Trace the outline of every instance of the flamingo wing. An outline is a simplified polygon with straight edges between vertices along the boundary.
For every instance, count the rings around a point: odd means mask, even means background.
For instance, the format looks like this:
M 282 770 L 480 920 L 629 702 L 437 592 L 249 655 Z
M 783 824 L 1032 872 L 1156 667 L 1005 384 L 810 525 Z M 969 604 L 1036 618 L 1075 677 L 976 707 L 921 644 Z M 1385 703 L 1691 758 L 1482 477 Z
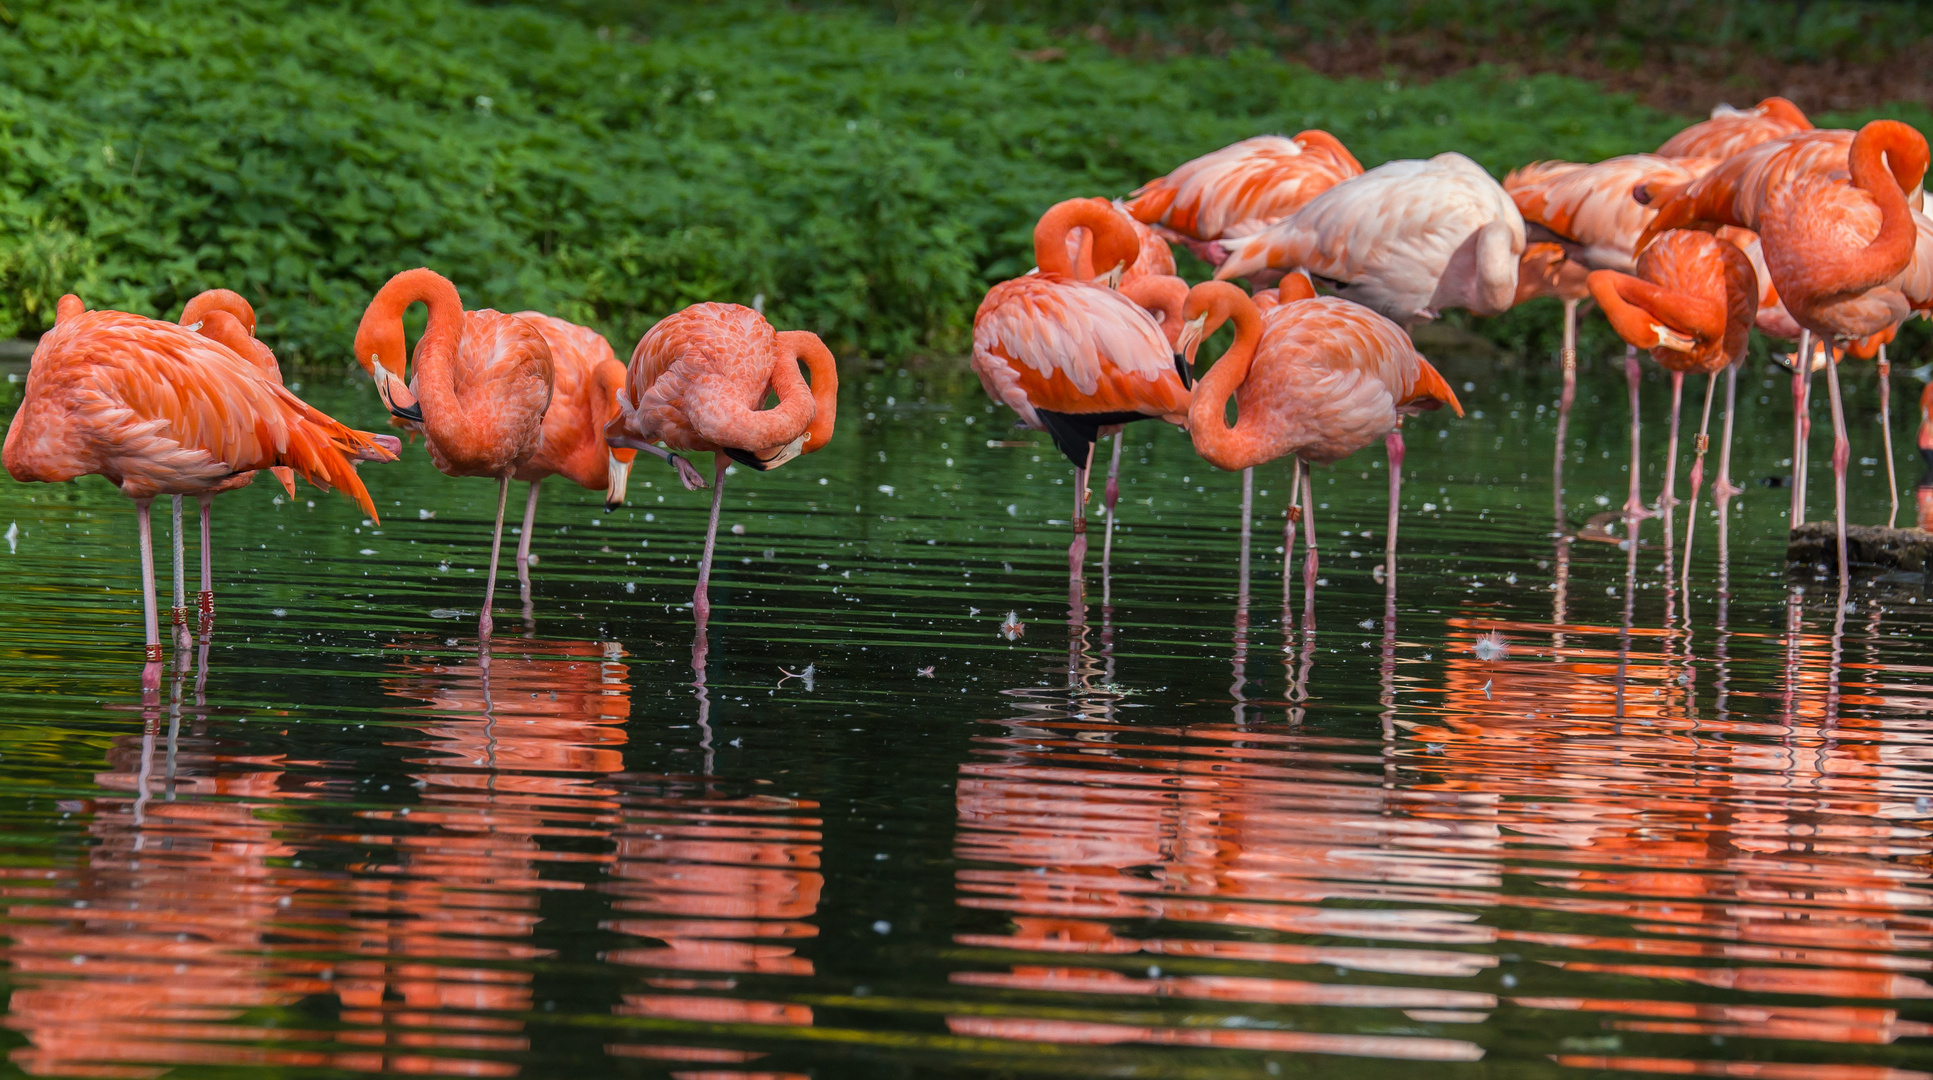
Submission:
M 1281 219 L 1337 183 L 1363 171 L 1346 150 L 1339 154 L 1307 132 L 1295 138 L 1266 135 L 1243 140 L 1183 164 L 1167 175 L 1142 186 L 1125 206 L 1141 221 L 1163 224 L 1195 239 L 1208 240 L 1249 235 Z
M 1013 408 L 1030 426 L 1041 427 L 1036 408 L 1069 413 L 1124 412 L 1170 415 L 1187 411 L 1188 391 L 1181 385 L 1172 353 L 1152 315 L 1113 290 L 1047 275 L 1031 275 L 995 285 L 976 313 L 972 364 L 990 395 Z
M 1689 126 L 1661 145 L 1657 154 L 1668 157 L 1701 157 L 1721 159 L 1729 157 L 1771 140 L 1812 128 L 1810 121 L 1792 103 L 1781 98 L 1768 99 L 1752 109 L 1740 109 L 1724 104 L 1715 107 L 1708 120 Z
M 610 343 L 594 330 L 540 312 L 525 311 L 514 314 L 538 332 L 547 345 L 552 363 L 553 381 L 550 405 L 544 414 L 542 442 L 536 455 L 520 470 L 519 479 L 533 479 L 561 472 L 584 487 L 603 488 L 607 452 L 602 430 L 612 408 L 607 391 L 594 375 L 602 364 L 618 364 Z
M 1637 185 L 1687 185 L 1718 163 L 1707 159 L 1676 160 L 1653 154 L 1624 155 L 1586 166 L 1562 162 L 1541 162 L 1519 169 L 1508 176 L 1503 184 L 1527 223 L 1535 223 L 1581 247 L 1576 256 L 1591 269 L 1613 269 L 1629 273 L 1634 265 L 1636 240 L 1657 210 L 1631 198 Z

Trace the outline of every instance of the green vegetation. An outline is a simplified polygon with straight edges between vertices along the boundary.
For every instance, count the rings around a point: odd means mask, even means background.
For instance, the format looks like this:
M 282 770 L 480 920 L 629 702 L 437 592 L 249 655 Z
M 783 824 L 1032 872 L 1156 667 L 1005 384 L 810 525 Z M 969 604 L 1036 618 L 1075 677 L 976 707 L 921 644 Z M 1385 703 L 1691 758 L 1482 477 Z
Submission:
M 1476 68 L 1423 86 L 1324 77 L 1255 49 L 1146 61 L 1034 27 L 911 16 L 895 23 L 866 8 L 794 12 L 760 5 L 603 12 L 585 2 L 572 13 L 437 0 L 356 0 L 316 4 L 239 0 L 215 9 L 181 0 L 76 0 L 45 11 L 18 11 L 0 36 L 0 337 L 44 329 L 60 292 L 77 291 L 91 304 L 170 315 L 197 289 L 224 284 L 257 301 L 264 334 L 288 360 L 342 364 L 363 303 L 393 271 L 428 264 L 454 278 L 472 307 L 539 308 L 600 327 L 622 353 L 653 320 L 693 300 L 765 301 L 776 323 L 818 330 L 843 355 L 962 354 L 974 308 L 988 284 L 1030 265 L 1029 230 L 1041 208 L 1067 195 L 1120 194 L 1183 159 L 1256 132 L 1329 128 L 1366 163 L 1458 149 L 1498 172 L 1535 157 L 1594 158 L 1653 146 L 1683 122 L 1578 79 Z M 1554 320 L 1534 311 L 1486 325 L 1485 332 L 1514 344 L 1536 345 Z

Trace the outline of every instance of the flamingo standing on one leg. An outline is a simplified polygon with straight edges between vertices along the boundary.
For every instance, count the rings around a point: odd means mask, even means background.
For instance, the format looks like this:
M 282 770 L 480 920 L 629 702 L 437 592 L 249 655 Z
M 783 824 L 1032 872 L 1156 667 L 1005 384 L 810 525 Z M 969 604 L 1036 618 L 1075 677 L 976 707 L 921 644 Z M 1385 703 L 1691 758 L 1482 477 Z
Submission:
M 838 379 L 835 358 L 815 334 L 805 331 L 776 332 L 756 310 L 734 304 L 700 303 L 665 317 L 643 336 L 632 355 L 625 389 L 619 394 L 617 414 L 604 429 L 609 446 L 651 450 L 661 441 L 673 449 L 714 453 L 713 499 L 694 599 L 694 617 L 702 632 L 709 615 L 708 588 L 728 459 L 762 472 L 774 469 L 797 456 L 823 448 L 834 434 Z M 776 392 L 778 405 L 764 410 L 766 397 Z M 798 368 L 802 360 L 811 373 L 810 386 Z
M 1335 184 L 1363 173 L 1362 166 L 1340 141 L 1326 131 L 1308 129 L 1291 138 L 1273 135 L 1254 136 L 1191 160 L 1138 188 L 1123 207 L 1138 220 L 1164 229 L 1169 238 L 1186 247 L 1198 257 L 1217 264 L 1226 252 L 1211 245 L 1213 241 L 1247 236 L 1271 226 Z
M 1719 371 L 1730 369 L 1744 354 L 1758 308 L 1759 289 L 1752 263 L 1736 245 L 1704 232 L 1677 229 L 1664 234 L 1638 257 L 1635 277 L 1606 269 L 1591 273 L 1590 288 L 1614 328 L 1630 345 L 1647 347 L 1656 361 L 1672 373 L 1672 406 L 1664 488 L 1659 507 L 1672 516 L 1680 408 L 1685 373 L 1705 374 L 1708 380 L 1691 476 L 1682 579 L 1687 588 L 1698 492 L 1702 483 L 1712 404 Z
M 1153 316 L 1119 291 L 1079 276 L 1066 248 L 1067 231 L 1079 225 L 1092 231 L 1095 265 L 1123 270 L 1139 257 L 1141 246 L 1131 226 L 1116 212 L 1091 200 L 1074 199 L 1055 205 L 1035 228 L 1035 254 L 1039 272 L 994 285 L 976 311 L 972 365 L 990 397 L 1014 409 L 1029 427 L 1046 430 L 1076 470 L 1073 540 L 1069 548 L 1070 588 L 1077 588 L 1086 546 L 1085 510 L 1086 482 L 1100 428 L 1155 416 L 1181 423 L 1190 400 L 1182 371 Z
M 446 475 L 493 477 L 500 487 L 486 590 L 478 622 L 480 639 L 488 639 L 493 626 L 492 610 L 504 512 L 511 480 L 538 454 L 554 384 L 554 363 L 545 337 L 526 319 L 488 309 L 466 311 L 454 284 L 431 270 L 419 268 L 396 273 L 373 297 L 356 331 L 355 352 L 391 413 L 423 436 L 433 464 Z M 419 300 L 428 306 L 428 324 L 413 353 L 414 377 L 405 384 L 407 352 L 402 315 Z
M 1507 310 L 1516 299 L 1519 261 L 1527 246 L 1523 219 L 1507 192 L 1480 166 L 1462 154 L 1444 153 L 1428 160 L 1395 160 L 1333 186 L 1268 229 L 1245 238 L 1222 242 L 1229 254 L 1216 271 L 1217 280 L 1241 277 L 1263 268 L 1306 271 L 1339 294 L 1403 325 L 1456 306 L 1489 316 Z
M 1403 416 L 1447 405 L 1463 414 L 1453 391 L 1397 325 L 1366 308 L 1330 296 L 1287 303 L 1263 316 L 1245 292 L 1225 282 L 1206 282 L 1192 289 L 1184 313 L 1183 347 L 1188 356 L 1225 321 L 1234 320 L 1236 340 L 1199 382 L 1189 412 L 1189 429 L 1197 452 L 1218 468 L 1234 470 L 1293 455 L 1296 465 L 1290 501 L 1299 486 L 1308 538 L 1304 571 L 1305 615 L 1311 615 L 1317 563 L 1312 482 L 1302 466 L 1333 463 L 1384 437 L 1390 457 L 1390 502 L 1386 538 L 1388 572 L 1393 573 L 1403 444 L 1399 428 Z M 1290 584 L 1295 514 L 1291 511 L 1284 551 L 1285 604 Z M 1223 418 L 1231 395 L 1235 399 L 1238 419 L 1231 429 Z
M 542 436 L 536 453 L 514 473 L 514 479 L 529 482 L 529 492 L 515 560 L 528 619 L 530 549 L 541 482 L 557 474 L 586 489 L 604 491 L 606 513 L 622 504 L 635 449 L 608 447 L 603 428 L 618 414 L 617 398 L 626 380 L 626 367 L 618 361 L 607 339 L 591 329 L 534 311 L 515 312 L 544 338 L 552 360 L 553 388 L 549 407 L 543 415 Z
M 1796 105 L 1786 98 L 1774 96 L 1763 99 L 1753 108 L 1741 110 L 1725 104 L 1715 106 L 1709 119 L 1683 129 L 1658 148 L 1660 156 L 1684 158 L 1702 157 L 1720 159 L 1728 157 L 1775 138 L 1813 129 L 1812 123 Z
M 1909 202 L 1909 192 L 1917 188 L 1928 166 L 1929 147 L 1922 134 L 1902 122 L 1881 120 L 1865 124 L 1853 141 L 1848 156 L 1849 182 L 1809 174 L 1770 188 L 1760 211 L 1764 254 L 1774 285 L 1796 323 L 1829 342 L 1851 343 L 1894 327 L 1910 313 L 1914 302 L 1901 290 L 1917 252 L 1921 231 Z M 1850 454 L 1836 364 L 1827 364 L 1827 377 L 1833 418 L 1836 525 L 1841 592 L 1847 588 L 1845 489 Z
M 68 294 L 59 301 L 56 324 L 36 347 L 21 405 L 5 437 L 4 464 L 16 480 L 53 482 L 102 474 L 136 502 L 142 568 L 147 660 L 143 686 L 157 687 L 161 662 L 149 517 L 154 496 L 225 491 L 239 474 L 286 464 L 320 487 L 340 486 L 374 519 L 377 513 L 352 463 L 357 460 L 394 461 L 394 440 L 351 429 L 311 407 L 229 349 L 178 325 L 116 311 L 86 311 L 79 298 Z

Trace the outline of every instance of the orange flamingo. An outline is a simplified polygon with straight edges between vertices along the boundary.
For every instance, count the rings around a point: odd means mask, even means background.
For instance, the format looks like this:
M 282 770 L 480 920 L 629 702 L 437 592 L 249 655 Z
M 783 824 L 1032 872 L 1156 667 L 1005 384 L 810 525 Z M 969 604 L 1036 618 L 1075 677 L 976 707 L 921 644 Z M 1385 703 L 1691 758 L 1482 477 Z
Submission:
M 1502 313 L 1516 300 L 1518 263 L 1527 246 L 1523 218 L 1506 192 L 1481 166 L 1461 154 L 1445 153 L 1430 159 L 1391 161 L 1333 186 L 1269 228 L 1246 238 L 1220 242 L 1230 253 L 1215 272 L 1217 280 L 1241 277 L 1262 269 L 1305 270 L 1341 295 L 1404 325 L 1455 306 L 1485 315 Z
M 1827 342 L 1851 343 L 1898 325 L 1915 305 L 1903 289 L 1918 250 L 1921 232 L 1908 197 L 1919 186 L 1928 165 L 1929 147 L 1921 133 L 1898 121 L 1874 121 L 1861 128 L 1848 150 L 1848 181 L 1804 174 L 1767 190 L 1760 212 L 1764 254 L 1774 285 L 1795 322 Z M 1842 589 L 1846 586 L 1845 487 L 1850 453 L 1836 363 L 1826 365 L 1834 429 L 1834 466 L 1837 545 Z
M 1666 157 L 1689 158 L 1697 157 L 1726 158 L 1772 139 L 1813 129 L 1812 123 L 1796 105 L 1786 98 L 1774 96 L 1763 99 L 1753 108 L 1741 110 L 1725 104 L 1715 106 L 1709 119 L 1687 127 L 1662 144 L 1656 153 Z
M 1518 303 L 1536 295 L 1556 294 L 1563 302 L 1562 368 L 1564 381 L 1559 404 L 1553 476 L 1559 527 L 1563 528 L 1562 469 L 1569 414 L 1575 395 L 1577 303 L 1589 294 L 1585 278 L 1592 270 L 1632 271 L 1636 254 L 1636 240 L 1656 210 L 1633 199 L 1630 194 L 1639 185 L 1688 184 L 1716 163 L 1708 159 L 1680 160 L 1653 154 L 1634 154 L 1589 164 L 1554 161 L 1535 162 L 1509 173 L 1503 185 L 1524 218 L 1529 245 L 1519 272 Z M 1634 519 L 1645 516 L 1639 487 L 1641 474 L 1637 466 L 1639 369 L 1634 350 L 1627 351 L 1625 363 L 1628 395 L 1631 403 L 1633 463 L 1626 509 Z
M 156 495 L 212 493 L 236 487 L 239 475 L 274 466 L 289 465 L 319 488 L 341 487 L 374 519 L 377 513 L 352 463 L 358 460 L 395 460 L 395 440 L 350 429 L 303 402 L 230 349 L 178 325 L 118 311 L 86 311 L 78 296 L 61 297 L 56 324 L 36 347 L 22 402 L 4 440 L 4 464 L 16 481 L 58 482 L 98 473 L 135 501 L 143 581 L 146 660 L 144 688 L 158 687 L 160 658 L 149 506 Z
M 1647 347 L 1656 361 L 1672 373 L 1672 407 L 1664 489 L 1659 505 L 1666 515 L 1672 514 L 1683 381 L 1686 373 L 1706 374 L 1708 379 L 1690 486 L 1683 579 L 1688 582 L 1697 497 L 1702 481 L 1712 403 L 1719 371 L 1730 369 L 1744 354 L 1758 307 L 1759 288 L 1751 261 L 1736 245 L 1704 232 L 1673 229 L 1638 256 L 1636 277 L 1607 269 L 1592 272 L 1589 287 L 1614 328 L 1630 345 Z
M 824 448 L 834 434 L 838 381 L 836 360 L 817 335 L 807 331 L 777 332 L 756 310 L 738 305 L 707 302 L 688 307 L 661 320 L 639 341 L 630 361 L 627 385 L 618 398 L 618 412 L 603 430 L 608 445 L 667 454 L 656 443 L 687 452 L 714 452 L 713 500 L 694 599 L 694 614 L 701 631 L 709 616 L 708 588 L 728 459 L 759 471 L 774 469 L 797 456 Z M 779 402 L 771 409 L 761 408 L 768 395 L 776 393 Z M 802 360 L 812 375 L 809 387 L 799 368 Z M 689 464 L 671 454 L 684 472 Z
M 1461 417 L 1462 411 L 1453 391 L 1396 324 L 1366 308 L 1331 296 L 1299 300 L 1276 306 L 1265 319 L 1251 298 L 1227 282 L 1207 282 L 1192 288 L 1184 312 L 1183 349 L 1188 358 L 1223 322 L 1234 321 L 1235 341 L 1198 384 L 1189 411 L 1189 428 L 1197 453 L 1219 469 L 1245 469 L 1289 454 L 1296 461 L 1290 503 L 1300 488 L 1308 551 L 1304 569 L 1305 592 L 1311 605 L 1317 565 L 1312 482 L 1302 466 L 1333 463 L 1384 437 L 1390 461 L 1390 501 L 1385 553 L 1393 564 L 1403 446 L 1399 428 L 1403 416 L 1448 405 Z M 1297 514 L 1291 509 L 1285 531 L 1284 587 L 1287 594 Z M 1231 429 L 1223 418 L 1232 394 L 1239 418 Z M 1249 485 L 1244 485 L 1243 523 L 1247 530 Z
M 1331 187 L 1365 170 L 1341 142 L 1326 131 L 1311 129 L 1290 138 L 1273 135 L 1255 136 L 1186 162 L 1168 174 L 1145 183 L 1131 195 L 1124 208 L 1139 221 L 1163 227 L 1172 238 L 1206 260 L 1225 254 L 1209 247 L 1209 242 L 1246 236 L 1266 229 Z
M 553 368 L 553 388 L 550 405 L 543 417 L 542 436 L 537 452 L 517 470 L 513 478 L 530 484 L 516 557 L 519 579 L 527 593 L 531 543 L 541 482 L 558 474 L 585 489 L 604 491 L 606 513 L 623 504 L 634 448 L 609 448 L 604 440 L 604 426 L 618 414 L 617 398 L 626 380 L 626 369 L 603 336 L 588 328 L 531 310 L 514 314 L 535 328 L 548 346 Z
M 554 364 L 546 338 L 526 319 L 488 309 L 466 311 L 454 284 L 430 270 L 419 268 L 396 273 L 371 299 L 355 335 L 355 353 L 390 412 L 423 438 L 433 463 L 446 475 L 495 477 L 500 488 L 486 589 L 479 619 L 479 637 L 488 638 L 493 627 L 492 610 L 504 512 L 511 480 L 538 454 L 554 384 Z M 419 300 L 429 308 L 428 324 L 414 352 L 414 378 L 405 384 L 407 354 L 402 314 Z
M 1067 233 L 1078 225 L 1093 234 L 1094 265 L 1111 267 L 1104 280 L 1137 261 L 1142 247 L 1130 223 L 1098 200 L 1072 199 L 1053 206 L 1038 222 L 1033 236 L 1038 272 L 994 285 L 975 313 L 972 366 L 990 397 L 1012 408 L 1030 428 L 1047 431 L 1076 469 L 1073 539 L 1069 551 L 1070 575 L 1077 578 L 1086 549 L 1085 520 L 1086 485 L 1095 443 L 1103 427 L 1156 416 L 1180 424 L 1186 412 L 1189 394 L 1183 373 L 1153 316 L 1122 293 L 1080 275 L 1068 252 Z
M 256 323 L 254 310 L 246 299 L 229 289 L 219 288 L 204 291 L 188 301 L 176 323 L 220 343 L 255 366 L 278 384 L 284 382 L 273 351 L 253 336 Z M 204 627 L 213 615 L 211 548 L 211 506 L 214 492 L 204 492 L 199 496 L 201 583 L 197 604 Z M 172 495 L 174 566 L 174 591 L 173 620 L 183 645 L 187 635 L 184 580 L 183 497 Z M 283 465 L 269 469 L 293 499 L 294 495 L 294 471 Z M 240 474 L 228 490 L 251 483 L 254 473 Z

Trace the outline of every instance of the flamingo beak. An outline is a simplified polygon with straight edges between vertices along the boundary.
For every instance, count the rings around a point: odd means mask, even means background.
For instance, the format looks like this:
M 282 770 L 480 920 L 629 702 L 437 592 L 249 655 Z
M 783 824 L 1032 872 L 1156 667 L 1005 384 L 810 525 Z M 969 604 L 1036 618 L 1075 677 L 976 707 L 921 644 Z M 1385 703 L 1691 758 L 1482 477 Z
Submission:
M 806 436 L 802 435 L 774 451 L 769 457 L 761 458 L 761 469 L 766 470 L 774 469 L 799 456 L 803 451 Z
M 1119 262 L 1115 267 L 1100 275 L 1096 280 L 1107 287 L 1118 289 L 1124 277 L 1127 266 L 1126 262 Z
M 1666 349 L 1679 352 L 1690 353 L 1696 348 L 1697 343 L 1695 339 L 1678 333 L 1670 328 L 1653 323 L 1652 328 L 1657 334 L 1659 341 L 1652 347 Z
M 1183 354 L 1191 368 L 1197 350 L 1204 335 L 1207 313 L 1203 313 L 1194 318 L 1184 320 L 1175 345 L 1176 350 Z
M 382 364 L 379 358 L 371 356 L 374 363 L 372 375 L 380 398 L 390 413 L 397 417 L 419 423 L 424 420 L 420 404 L 408 387 Z
M 605 501 L 605 510 L 607 514 L 621 506 L 625 500 L 629 473 L 631 466 L 630 462 L 621 461 L 614 453 L 608 456 L 608 480 Z

